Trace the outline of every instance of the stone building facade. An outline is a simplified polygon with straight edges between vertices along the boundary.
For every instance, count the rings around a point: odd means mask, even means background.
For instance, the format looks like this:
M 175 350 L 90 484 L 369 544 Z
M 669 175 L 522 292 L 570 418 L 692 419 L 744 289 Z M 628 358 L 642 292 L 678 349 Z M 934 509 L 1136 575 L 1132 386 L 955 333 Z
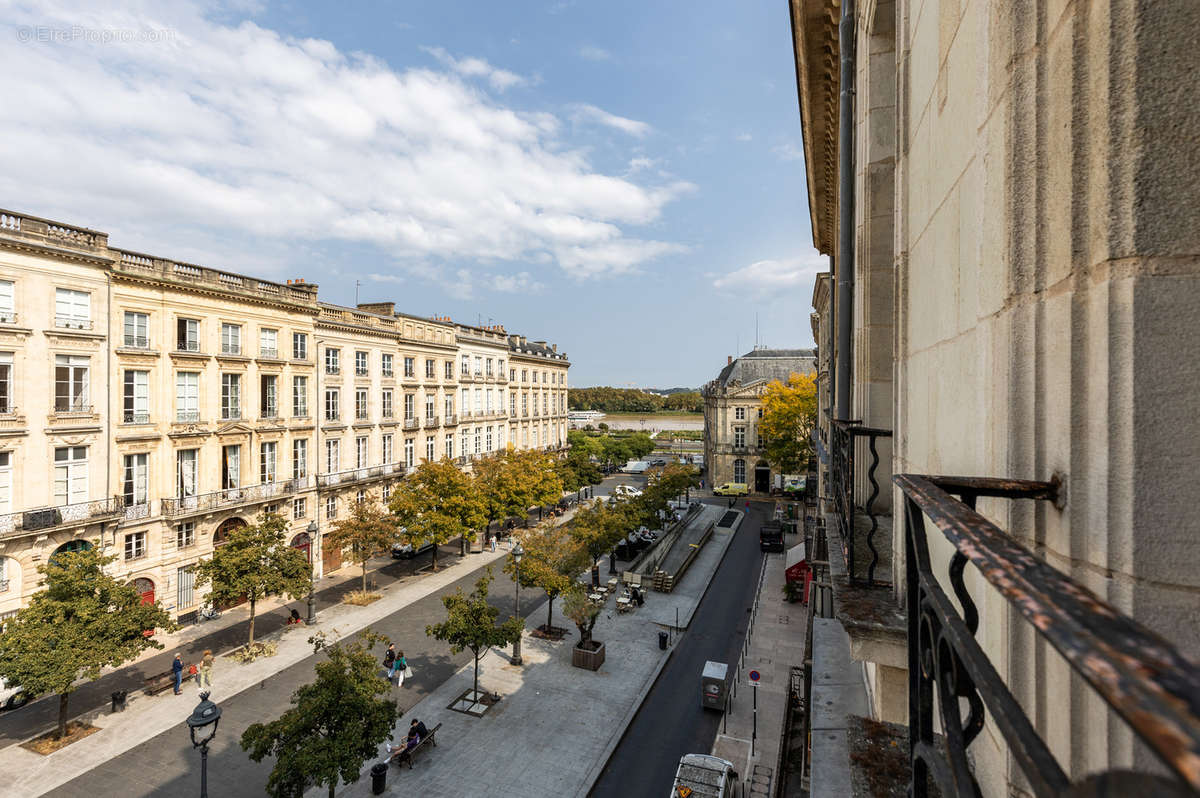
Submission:
M 762 398 L 768 385 L 776 380 L 786 383 L 792 374 L 812 374 L 816 369 L 816 352 L 808 349 L 774 349 L 758 348 L 738 358 L 729 357 L 726 365 L 717 376 L 702 387 L 705 429 L 704 440 L 705 465 L 710 486 L 733 482 L 746 484 L 752 493 L 770 493 L 774 472 L 766 459 L 763 443 L 758 434 L 757 423 L 762 413 Z
M 190 569 L 235 527 L 251 522 L 267 508 L 290 520 L 289 544 L 306 551 L 318 576 L 341 565 L 341 552 L 322 547 L 322 533 L 344 513 L 348 502 L 368 494 L 385 500 L 392 485 L 423 459 L 460 458 L 504 449 L 509 444 L 554 449 L 566 443 L 562 436 L 538 436 L 536 445 L 506 434 L 505 364 L 510 359 L 510 335 L 397 312 L 392 303 L 367 303 L 352 309 L 319 301 L 317 285 L 291 280 L 286 285 L 111 247 L 106 233 L 0 210 L 0 624 L 38 588 L 36 568 L 59 550 L 95 546 L 115 556 L 114 574 L 134 581 L 147 600 L 159 599 L 175 617 L 192 618 L 204 595 L 195 589 Z M 538 360 L 565 394 L 569 359 L 555 352 Z M 495 359 L 480 379 L 460 374 L 459 362 L 485 350 Z M 473 421 L 491 422 L 460 438 L 460 408 L 470 406 Z M 474 418 L 475 394 L 459 392 L 486 385 L 494 393 Z M 565 401 L 559 414 L 546 416 L 566 429 Z
M 878 479 L 886 493 L 893 473 L 967 475 L 1061 483 L 1056 503 L 981 498 L 978 510 L 1041 559 L 1193 657 L 1199 656 L 1200 519 L 1190 508 L 1191 481 L 1200 465 L 1200 369 L 1185 353 L 1200 351 L 1200 228 L 1194 212 L 1200 198 L 1195 31 L 1200 5 L 1182 0 L 1155 5 L 1008 0 L 863 0 L 851 6 L 853 93 L 840 87 L 839 3 L 830 0 L 790 0 L 813 244 L 833 260 L 832 274 L 814 293 L 817 345 L 849 385 L 847 421 L 883 431 Z M 965 585 L 980 606 L 979 638 L 988 657 L 1070 779 L 1119 766 L 1153 770 L 1151 754 L 1033 627 L 970 567 Z M 904 723 L 910 704 L 903 624 L 895 635 L 858 633 L 847 618 L 852 651 L 863 664 L 872 715 Z M 987 715 L 980 740 L 971 746 L 974 772 L 985 796 L 1024 794 L 1028 788 L 992 715 Z M 904 614 L 905 541 L 899 518 L 881 534 L 897 612 Z M 944 585 L 953 548 L 940 534 L 929 534 L 930 556 Z M 839 96 L 853 97 L 849 150 L 840 147 Z M 852 332 L 839 353 L 836 317 L 845 290 Z M 853 492 L 860 511 L 868 488 L 857 474 Z M 822 417 L 830 418 L 831 396 L 823 391 Z M 853 209 L 847 230 L 838 210 Z M 852 249 L 838 242 L 848 231 Z

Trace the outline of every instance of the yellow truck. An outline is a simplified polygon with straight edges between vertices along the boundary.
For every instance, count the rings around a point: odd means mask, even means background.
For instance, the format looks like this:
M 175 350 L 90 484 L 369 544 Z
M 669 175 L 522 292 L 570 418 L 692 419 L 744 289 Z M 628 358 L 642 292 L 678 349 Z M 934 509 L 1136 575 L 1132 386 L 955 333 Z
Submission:
M 748 485 L 745 483 L 727 482 L 713 488 L 713 494 L 719 496 L 743 496 L 749 493 Z

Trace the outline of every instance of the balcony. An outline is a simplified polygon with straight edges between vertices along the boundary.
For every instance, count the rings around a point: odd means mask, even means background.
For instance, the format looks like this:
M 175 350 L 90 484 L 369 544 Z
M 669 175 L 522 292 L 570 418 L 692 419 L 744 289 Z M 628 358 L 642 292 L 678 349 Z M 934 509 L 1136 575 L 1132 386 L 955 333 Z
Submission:
M 93 322 L 89 319 L 80 317 L 68 316 L 56 316 L 54 322 L 54 327 L 62 329 L 91 330 L 93 327 Z
M 178 410 L 176 414 L 176 423 L 196 423 L 200 421 L 200 414 L 198 410 Z
M 891 517 L 877 511 L 876 504 L 882 493 L 876 474 L 880 464 L 879 439 L 891 439 L 891 430 L 861 426 L 858 422 L 834 421 L 830 426 L 830 490 L 834 511 L 832 515 L 850 582 L 872 587 L 880 583 L 890 584 L 891 546 Z M 869 456 L 865 470 L 855 470 Z M 882 526 L 887 534 L 877 535 Z M 861 501 L 862 512 L 860 516 L 858 506 Z
M 175 517 L 201 513 L 232 507 L 267 501 L 286 496 L 311 486 L 310 477 L 299 478 L 244 487 L 234 488 L 198 495 L 163 499 L 161 508 L 164 517 Z
M 355 377 L 364 377 L 369 376 L 369 370 L 365 367 L 356 367 L 355 372 Z
M 223 344 L 221 348 L 220 355 L 225 356 L 241 357 L 244 356 L 240 344 Z
M 445 417 L 444 426 L 452 426 L 457 425 L 458 421 L 458 417 L 454 414 L 447 414 Z
M 63 505 L 0 515 L 0 539 L 8 538 L 57 527 L 66 527 L 117 520 L 122 515 L 124 508 L 123 497 L 115 496 L 109 499 Z
M 403 475 L 408 471 L 402 463 L 389 463 L 380 465 L 347 470 L 333 473 L 317 475 L 317 486 L 322 487 L 329 487 L 345 485 L 370 479 L 394 475 Z
M 123 424 L 146 424 L 150 423 L 150 414 L 147 412 L 124 411 L 122 417 Z
M 340 367 L 337 365 L 331 365 L 327 363 L 325 366 L 325 371 L 323 372 L 327 375 L 334 375 L 332 376 L 340 375 Z
M 436 429 L 439 425 L 439 418 L 436 416 L 428 416 L 424 418 L 424 423 L 423 425 L 425 429 Z
M 259 354 L 259 358 L 264 359 L 276 360 L 279 359 L 278 348 L 261 347 Z
M 149 338 L 146 336 L 130 336 L 126 335 L 123 339 L 123 347 L 129 349 L 140 349 L 145 350 L 149 349 Z
M 6 310 L 4 311 L 0 311 L 0 324 L 16 324 L 18 319 L 16 311 Z
M 420 424 L 419 420 L 415 417 L 406 417 L 403 422 L 403 429 L 408 430 L 415 430 L 419 428 Z
M 1036 795 L 1134 794 L 1172 796 L 1193 795 L 1200 791 L 1200 699 L 1200 666 L 1187 659 L 1166 640 L 1149 631 L 1046 562 L 975 510 L 978 497 L 1058 502 L 1059 483 L 967 477 L 897 476 L 893 480 L 904 496 L 905 591 L 909 613 L 907 622 L 910 791 L 911 798 L 979 794 L 971 750 L 990 714 L 993 728 L 1003 737 L 1013 762 Z M 979 622 L 978 602 L 998 596 L 1010 606 L 1010 626 L 1025 621 L 1034 634 L 1049 644 L 1165 767 L 1164 773 L 1117 771 L 1092 773 L 1073 783 L 976 638 Z M 926 534 L 939 531 L 955 550 L 944 573 L 935 575 Z M 989 596 L 973 596 L 963 572 L 969 563 L 980 578 L 969 582 L 980 590 L 987 584 Z M 956 596 L 952 601 L 943 588 L 947 581 Z M 970 710 L 963 718 L 963 698 Z

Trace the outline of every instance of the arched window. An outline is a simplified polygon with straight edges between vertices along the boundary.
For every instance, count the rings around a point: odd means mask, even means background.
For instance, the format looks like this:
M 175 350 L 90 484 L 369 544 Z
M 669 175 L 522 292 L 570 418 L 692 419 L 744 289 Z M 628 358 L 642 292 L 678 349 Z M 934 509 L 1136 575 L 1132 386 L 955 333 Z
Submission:
M 311 565 L 311 538 L 305 531 L 295 536 L 292 540 L 290 545 L 294 548 L 301 550 L 305 555 Z
M 740 458 L 735 460 L 733 464 L 734 478 L 735 483 L 746 483 L 746 462 Z
M 150 579 L 144 578 L 138 578 L 133 581 L 133 586 L 141 596 L 142 604 L 152 604 L 155 600 L 155 585 Z
M 227 542 L 229 534 L 233 531 L 248 525 L 246 521 L 240 518 L 234 517 L 223 521 L 214 533 L 213 538 L 213 547 L 215 548 L 220 546 Z
M 92 544 L 87 540 L 76 539 L 67 542 L 57 548 L 50 557 L 51 562 L 60 554 L 68 552 L 86 551 L 92 549 Z

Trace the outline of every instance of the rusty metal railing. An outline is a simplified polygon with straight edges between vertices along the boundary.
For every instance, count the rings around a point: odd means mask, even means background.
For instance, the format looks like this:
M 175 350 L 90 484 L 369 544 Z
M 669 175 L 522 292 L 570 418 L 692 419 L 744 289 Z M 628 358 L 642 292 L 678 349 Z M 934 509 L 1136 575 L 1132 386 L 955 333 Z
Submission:
M 1058 483 L 976 478 L 899 475 L 893 478 L 904 494 L 910 738 L 911 798 L 928 798 L 932 781 L 943 796 L 979 796 L 968 748 L 983 729 L 986 712 L 1005 740 L 1011 755 L 1036 796 L 1091 796 L 1129 794 L 1176 796 L 1200 794 L 1200 667 L 1184 658 L 1170 643 L 1119 612 L 1079 584 L 1041 559 L 974 510 L 978 497 L 1057 501 Z M 964 583 L 964 570 L 968 562 L 1018 611 L 1174 774 L 1176 778 L 1119 770 L 1091 775 L 1073 785 L 976 639 L 980 614 Z M 932 571 L 926 534 L 926 518 L 955 547 L 946 575 L 962 612 L 957 609 Z M 964 699 L 968 709 L 965 720 L 960 707 Z
M 875 504 L 882 491 L 875 475 L 880 462 L 877 444 L 878 438 L 890 438 L 893 431 L 863 426 L 856 421 L 834 421 L 830 427 L 830 467 L 831 495 L 834 503 L 848 576 L 851 581 L 871 585 L 876 584 L 875 571 L 879 561 L 879 553 L 874 540 L 879 527 L 878 515 L 875 510 Z M 862 504 L 862 509 L 871 524 L 865 536 L 870 558 L 865 564 L 856 559 L 855 545 L 856 485 L 856 448 L 859 440 L 864 440 L 871 459 L 867 467 L 866 482 L 871 491 Z

